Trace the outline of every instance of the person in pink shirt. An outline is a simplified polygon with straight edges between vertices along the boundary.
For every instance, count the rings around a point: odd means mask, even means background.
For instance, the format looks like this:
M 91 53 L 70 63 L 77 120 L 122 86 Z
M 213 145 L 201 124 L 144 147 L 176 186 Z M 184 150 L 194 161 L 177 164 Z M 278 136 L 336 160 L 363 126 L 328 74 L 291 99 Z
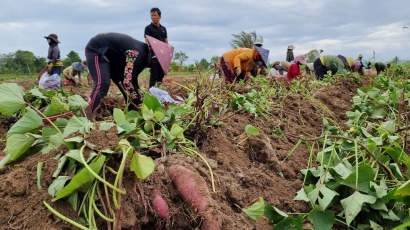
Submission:
M 287 75 L 287 80 L 290 81 L 294 79 L 294 78 L 298 78 L 302 77 L 300 70 L 300 65 L 304 64 L 308 64 L 307 63 L 304 56 L 303 55 L 299 55 L 294 59 L 294 63 L 290 65 Z

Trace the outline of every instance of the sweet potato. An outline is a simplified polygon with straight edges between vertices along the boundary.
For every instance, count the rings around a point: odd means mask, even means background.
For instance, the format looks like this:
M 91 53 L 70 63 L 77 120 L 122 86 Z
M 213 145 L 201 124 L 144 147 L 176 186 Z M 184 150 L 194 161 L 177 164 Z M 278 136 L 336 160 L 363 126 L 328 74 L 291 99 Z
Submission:
M 201 230 L 216 230 L 221 229 L 221 224 L 217 216 L 218 215 L 214 215 L 215 210 L 210 206 L 211 196 L 205 181 L 200 175 L 182 166 L 178 165 L 179 166 L 171 166 L 169 169 L 169 175 L 183 200 L 189 204 L 193 210 L 197 212 L 201 216 L 203 220 Z
M 153 204 L 154 209 L 159 217 L 163 219 L 168 219 L 170 215 L 169 212 L 168 206 L 164 199 L 163 198 L 159 193 L 157 189 L 153 189 L 154 194 L 154 198 L 152 202 Z

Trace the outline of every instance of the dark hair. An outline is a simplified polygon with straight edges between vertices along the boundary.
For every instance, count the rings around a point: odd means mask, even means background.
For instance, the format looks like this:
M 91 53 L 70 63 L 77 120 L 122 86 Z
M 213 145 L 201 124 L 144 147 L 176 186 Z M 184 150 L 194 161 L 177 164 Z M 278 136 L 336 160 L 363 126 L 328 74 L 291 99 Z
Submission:
M 387 68 L 390 68 L 391 64 L 389 62 L 387 65 Z
M 151 8 L 150 13 L 157 12 L 159 16 L 161 16 L 161 12 L 159 8 L 155 7 L 153 8 Z

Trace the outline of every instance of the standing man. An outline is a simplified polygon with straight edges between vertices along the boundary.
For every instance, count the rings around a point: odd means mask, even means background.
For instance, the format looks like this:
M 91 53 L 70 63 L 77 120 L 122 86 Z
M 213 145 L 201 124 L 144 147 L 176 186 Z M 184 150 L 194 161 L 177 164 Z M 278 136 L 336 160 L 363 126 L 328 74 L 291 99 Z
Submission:
M 62 72 L 62 62 L 60 59 L 60 50 L 58 46 L 58 43 L 60 43 L 56 34 L 51 34 L 43 37 L 46 38 L 49 45 L 48 53 L 47 57 L 48 61 L 47 67 L 47 71 L 49 75 L 57 74 L 59 75 L 59 77 Z
M 294 57 L 293 50 L 294 49 L 296 48 L 292 45 L 289 45 L 287 51 L 286 56 L 286 60 L 287 62 L 291 62 L 294 61 Z
M 159 8 L 153 7 L 150 12 L 152 23 L 145 27 L 144 38 L 145 36 L 145 43 L 149 45 L 148 40 L 147 41 L 146 35 L 153 37 L 159 40 L 168 44 L 168 40 L 166 28 L 160 24 L 161 12 Z M 149 46 L 150 54 L 150 59 L 151 63 L 150 74 L 149 88 L 153 87 L 157 83 L 162 83 L 164 76 L 164 72 L 161 67 L 155 54 L 152 50 L 150 46 Z

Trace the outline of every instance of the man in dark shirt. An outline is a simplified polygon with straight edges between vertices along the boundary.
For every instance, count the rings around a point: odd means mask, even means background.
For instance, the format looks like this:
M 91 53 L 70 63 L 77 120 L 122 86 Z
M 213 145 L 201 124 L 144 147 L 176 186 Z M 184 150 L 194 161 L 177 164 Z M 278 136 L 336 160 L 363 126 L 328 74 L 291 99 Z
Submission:
M 155 38 L 168 44 L 167 32 L 165 27 L 160 24 L 161 15 L 161 11 L 157 8 L 152 8 L 150 11 L 151 18 L 152 22 L 151 24 L 145 27 L 144 35 L 146 44 L 149 44 L 147 40 L 146 35 L 148 35 Z M 149 89 L 157 83 L 162 83 L 164 76 L 164 72 L 161 67 L 155 54 L 152 50 L 150 46 L 149 48 L 151 53 L 151 65 L 150 74 Z

